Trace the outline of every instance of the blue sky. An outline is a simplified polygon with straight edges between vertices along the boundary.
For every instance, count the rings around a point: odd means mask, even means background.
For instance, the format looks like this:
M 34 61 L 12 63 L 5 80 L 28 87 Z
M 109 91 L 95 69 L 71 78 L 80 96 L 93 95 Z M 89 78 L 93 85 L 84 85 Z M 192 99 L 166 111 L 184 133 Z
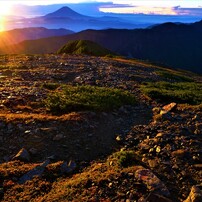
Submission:
M 202 0 L 73 0 L 35 0 L 28 0 L 24 1 L 12 0 L 1 0 L 1 2 L 14 4 L 18 4 L 37 5 L 53 4 L 60 3 L 75 3 L 92 2 L 90 3 L 97 2 L 102 2 L 104 3 L 111 2 L 115 4 L 125 4 L 137 6 L 150 6 L 155 7 L 153 6 L 162 7 L 169 7 L 178 6 L 191 8 L 195 7 L 199 7 L 202 6 Z

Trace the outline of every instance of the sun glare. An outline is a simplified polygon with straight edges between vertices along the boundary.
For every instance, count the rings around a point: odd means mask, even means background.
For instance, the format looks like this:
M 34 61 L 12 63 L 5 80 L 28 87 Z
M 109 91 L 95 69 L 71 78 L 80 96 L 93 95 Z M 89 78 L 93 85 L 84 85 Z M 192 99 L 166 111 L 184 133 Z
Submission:
M 2 1 L 4 2 L 0 2 L 0 16 L 2 16 L 9 15 L 11 10 L 12 5 L 11 2 L 6 2 Z
M 0 16 L 0 32 L 4 31 L 4 29 L 5 21 L 4 16 Z
M 12 5 L 11 2 L 7 2 L 3 1 L 4 2 L 0 2 L 0 32 L 4 31 L 6 18 L 7 15 L 11 15 L 11 9 Z

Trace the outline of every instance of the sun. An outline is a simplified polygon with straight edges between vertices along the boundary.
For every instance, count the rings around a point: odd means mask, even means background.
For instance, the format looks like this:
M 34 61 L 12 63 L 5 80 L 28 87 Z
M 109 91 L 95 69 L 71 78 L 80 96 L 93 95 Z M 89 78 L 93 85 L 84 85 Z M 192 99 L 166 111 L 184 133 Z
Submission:
M 0 3 L 0 32 L 3 31 L 4 31 L 6 19 L 6 16 L 11 14 L 11 12 L 12 2 L 9 2 L 3 1 L 1 2 Z
M 2 16 L 9 15 L 11 11 L 12 3 L 12 2 L 1 1 L 0 4 L 0 16 Z

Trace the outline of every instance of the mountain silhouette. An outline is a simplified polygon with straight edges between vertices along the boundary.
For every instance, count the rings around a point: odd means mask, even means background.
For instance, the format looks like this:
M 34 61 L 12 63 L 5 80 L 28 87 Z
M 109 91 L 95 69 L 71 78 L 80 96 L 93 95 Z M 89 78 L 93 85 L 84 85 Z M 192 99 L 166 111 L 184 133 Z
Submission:
M 173 67 L 188 70 L 199 73 L 202 73 L 202 25 L 202 21 L 190 24 L 184 24 L 166 23 L 147 29 L 136 29 L 132 30 L 122 29 L 93 30 L 87 30 L 67 36 L 49 38 L 33 41 L 26 41 L 16 46 L 16 48 L 12 47 L 12 50 L 16 50 L 16 52 L 25 53 L 46 53 L 55 52 L 62 46 L 71 40 L 89 40 L 93 41 L 115 53 L 125 56 L 149 61 L 162 64 Z
M 40 16 L 32 18 L 26 18 L 20 19 L 20 23 L 19 25 L 19 20 L 13 20 L 8 22 L 8 26 L 11 27 L 27 27 L 31 25 L 33 27 L 45 27 L 49 29 L 57 29 L 62 27 L 63 28 L 71 30 L 75 32 L 77 32 L 88 29 L 94 29 L 98 30 L 103 29 L 114 28 L 123 29 L 121 28 L 133 29 L 139 26 L 139 25 L 133 23 L 123 19 L 116 17 L 117 18 L 107 16 L 103 17 L 93 17 L 80 14 L 76 12 L 68 7 L 65 6 L 57 10 L 56 11 L 43 16 Z
M 69 8 L 70 7 L 64 6 L 66 7 L 63 7 L 56 11 L 52 13 L 50 13 L 44 16 L 46 18 L 71 18 L 77 19 L 82 18 L 90 18 L 90 17 L 82 15 L 76 12 Z
M 6 45 L 10 45 L 14 44 L 19 43 L 25 40 L 32 40 L 36 39 L 45 38 L 53 36 L 62 36 L 71 34 L 75 33 L 73 31 L 64 29 L 47 29 L 43 27 L 32 27 L 28 28 L 17 29 L 1 32 L 0 43 L 0 47 Z

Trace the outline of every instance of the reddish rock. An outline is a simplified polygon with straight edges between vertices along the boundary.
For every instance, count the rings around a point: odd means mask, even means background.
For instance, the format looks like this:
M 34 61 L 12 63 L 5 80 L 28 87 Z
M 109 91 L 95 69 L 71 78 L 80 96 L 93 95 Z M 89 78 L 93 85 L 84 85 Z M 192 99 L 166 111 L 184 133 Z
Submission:
M 140 169 L 136 171 L 135 176 L 137 179 L 142 181 L 147 187 L 150 191 L 154 191 L 156 193 L 161 195 L 168 196 L 170 195 L 170 193 L 166 186 L 164 184 L 157 176 L 153 174 L 151 170 L 147 169 Z

